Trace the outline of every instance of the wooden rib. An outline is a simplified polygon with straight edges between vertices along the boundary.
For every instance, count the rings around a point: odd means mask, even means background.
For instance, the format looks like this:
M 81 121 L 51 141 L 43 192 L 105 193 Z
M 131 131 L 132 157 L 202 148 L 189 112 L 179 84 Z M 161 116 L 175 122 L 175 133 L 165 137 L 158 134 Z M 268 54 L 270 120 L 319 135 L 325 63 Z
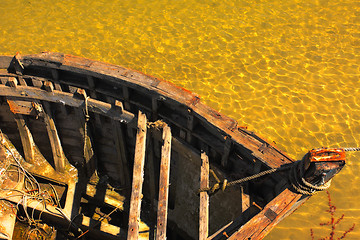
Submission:
M 209 215 L 209 197 L 208 193 L 205 191 L 204 192 L 200 192 L 200 198 L 199 219 L 199 240 L 203 240 L 207 239 L 208 235 Z M 209 159 L 207 154 L 208 152 L 208 147 L 204 145 L 205 146 L 202 146 L 201 158 L 201 162 L 200 185 L 200 189 L 207 189 L 209 186 Z
M 44 110 L 44 121 L 46 125 L 47 130 L 51 146 L 56 171 L 63 172 L 65 172 L 65 167 L 66 161 L 65 157 L 60 140 L 53 117 L 52 116 L 50 104 L 51 103 L 45 102 L 43 104 Z
M 159 184 L 159 191 L 157 217 L 157 226 L 156 239 L 161 240 L 165 240 L 166 238 L 167 215 L 168 211 L 168 204 L 169 182 L 170 169 L 171 147 L 171 141 L 172 137 L 171 134 L 171 130 L 169 126 L 165 125 L 163 128 L 163 138 L 164 142 L 162 148 Z
M 142 192 L 143 178 L 143 172 L 145 159 L 147 124 L 147 120 L 145 114 L 139 111 L 138 118 L 138 129 L 136 139 L 135 153 L 134 160 L 133 175 L 132 190 L 130 203 L 129 224 L 127 240 L 137 240 L 139 233 L 139 228 L 141 205 Z
M 156 97 L 152 97 L 152 121 L 156 121 L 158 117 L 158 101 Z
M 129 186 L 131 181 L 128 167 L 127 158 L 127 153 L 126 149 L 124 136 L 122 128 L 119 122 L 112 119 L 111 120 L 111 124 L 114 131 L 113 132 L 113 136 L 115 144 L 117 159 L 117 165 L 119 168 L 120 173 L 121 171 L 120 177 L 120 181 L 122 185 L 126 187 Z M 115 99 L 111 97 L 106 97 L 107 101 L 111 104 L 113 109 L 117 109 L 117 111 L 118 111 L 120 115 L 124 110 L 122 102 Z M 94 82 L 92 82 L 90 86 L 94 86 Z M 90 85 L 90 80 L 89 83 Z
M 224 151 L 221 161 L 221 165 L 226 168 L 228 165 L 228 161 L 232 145 L 232 141 L 230 137 L 228 136 L 225 141 L 224 147 Z
M 129 101 L 129 89 L 125 86 L 123 86 L 123 91 L 124 101 L 124 105 L 126 110 L 132 110 L 130 109 L 131 107 Z
M 23 86 L 11 87 L 0 85 L 0 96 L 9 97 L 15 97 L 21 99 L 43 100 L 43 101 L 59 103 L 73 107 L 80 107 L 84 105 L 84 99 L 78 98 L 73 94 L 55 90 L 52 92 L 48 92 L 44 90 L 34 87 Z M 112 109 L 111 104 L 89 98 L 88 101 L 88 110 L 103 115 L 107 116 L 113 119 L 125 122 L 130 122 L 134 118 L 133 114 L 129 112 L 124 110 L 120 115 L 118 111 Z
M 188 129 L 186 138 L 187 142 L 191 144 L 192 140 L 192 133 L 194 126 L 194 116 L 191 111 L 189 111 L 187 123 L 187 129 Z
M 83 155 L 85 165 L 86 173 L 88 177 L 91 177 L 94 172 L 96 168 L 97 158 L 95 151 L 93 147 L 94 143 L 90 129 L 90 124 L 86 122 L 86 126 L 85 125 L 86 120 L 85 119 L 84 113 L 79 109 L 75 109 L 75 113 L 79 120 L 79 130 L 82 137 Z M 87 127 L 86 131 L 85 128 L 86 127 Z
M 29 129 L 23 116 L 19 114 L 14 114 L 14 118 L 17 124 L 18 129 L 19 131 L 22 144 L 23 147 L 24 155 L 26 161 L 33 164 L 35 161 L 35 153 L 34 146 L 35 146 L 32 135 Z
M 125 186 L 129 186 L 131 181 L 130 179 L 130 175 L 128 167 L 127 159 L 127 155 L 125 143 L 124 134 L 119 122 L 112 119 L 111 123 L 114 130 L 114 137 L 116 148 L 118 160 L 122 173 L 120 178 L 121 182 L 121 184 Z
M 146 171 L 145 175 L 147 176 L 146 180 L 148 188 L 149 194 L 149 198 L 151 202 L 151 211 L 153 212 L 154 220 L 155 221 L 156 214 L 155 213 L 155 205 L 154 203 L 155 199 L 156 187 L 155 180 L 156 180 L 155 176 L 156 176 L 154 164 L 154 147 L 153 142 L 155 141 L 152 136 L 151 138 L 148 138 L 147 143 L 147 158 Z M 151 132 L 155 131 L 151 128 Z

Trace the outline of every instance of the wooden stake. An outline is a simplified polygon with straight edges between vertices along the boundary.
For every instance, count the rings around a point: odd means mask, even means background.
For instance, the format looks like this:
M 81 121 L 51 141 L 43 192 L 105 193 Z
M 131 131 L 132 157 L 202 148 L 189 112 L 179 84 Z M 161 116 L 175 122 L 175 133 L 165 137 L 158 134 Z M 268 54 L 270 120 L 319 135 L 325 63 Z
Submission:
M 171 139 L 172 139 L 170 126 L 163 126 L 163 137 L 164 143 L 162 147 L 161 162 L 160 169 L 159 190 L 157 218 L 157 224 L 156 239 L 161 240 L 165 240 L 166 238 L 167 215 L 168 211 L 168 204 L 169 182 L 170 169 L 171 147 Z
M 200 199 L 199 220 L 199 240 L 203 240 L 207 239 L 208 235 L 208 229 L 209 207 L 209 196 L 207 192 L 203 191 L 204 192 L 200 192 Z M 201 159 L 202 165 L 201 163 L 200 184 L 200 189 L 205 189 L 209 187 L 209 159 L 207 154 L 208 150 L 208 146 L 203 146 L 202 149 L 201 155 Z
M 143 177 L 145 157 L 146 143 L 147 124 L 147 120 L 145 114 L 139 111 L 138 118 L 138 129 L 136 139 L 135 153 L 134 162 L 133 173 L 132 190 L 130 203 L 129 224 L 127 240 L 138 240 L 139 230 L 140 217 L 141 205 L 142 193 Z

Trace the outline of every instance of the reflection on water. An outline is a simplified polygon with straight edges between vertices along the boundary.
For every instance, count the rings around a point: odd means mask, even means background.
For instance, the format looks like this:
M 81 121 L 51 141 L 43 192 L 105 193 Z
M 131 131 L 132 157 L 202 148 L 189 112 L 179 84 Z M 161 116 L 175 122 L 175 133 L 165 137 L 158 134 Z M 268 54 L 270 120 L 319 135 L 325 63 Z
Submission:
M 268 139 L 298 160 L 307 150 L 316 147 L 360 146 L 360 68 L 360 3 L 355 1 L 299 0 L 216 1 L 212 0 L 105 1 L 5 0 L 0 4 L 0 54 L 13 54 L 17 51 L 27 54 L 49 50 L 64 52 L 122 65 L 171 81 L 199 94 L 208 105 L 232 117 Z M 330 190 L 338 212 L 346 215 L 338 231 L 345 230 L 355 222 L 360 222 L 360 186 L 358 173 L 360 169 L 359 153 L 349 154 L 347 166 L 335 180 Z M 281 223 L 266 239 L 303 239 L 310 234 L 310 228 L 314 228 L 315 234 L 324 235 L 330 232 L 317 224 L 326 221 L 327 195 L 321 193 L 311 199 L 294 214 Z M 356 227 L 354 232 L 348 235 L 347 239 L 360 239 L 360 228 Z

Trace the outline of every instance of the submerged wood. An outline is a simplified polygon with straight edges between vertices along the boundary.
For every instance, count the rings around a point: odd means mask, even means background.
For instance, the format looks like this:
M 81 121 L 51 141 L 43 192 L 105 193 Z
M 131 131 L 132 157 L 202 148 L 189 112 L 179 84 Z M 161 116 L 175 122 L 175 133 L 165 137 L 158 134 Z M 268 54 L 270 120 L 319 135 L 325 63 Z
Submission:
M 43 210 L 44 200 L 39 198 L 23 206 L 36 213 L 42 221 L 54 227 L 70 226 L 69 230 L 75 238 L 98 239 L 228 239 L 261 239 L 280 221 L 307 200 L 312 191 L 302 191 L 307 188 L 297 184 L 298 175 L 304 175 L 306 181 L 316 185 L 329 181 L 333 174 L 327 174 L 326 170 L 333 169 L 335 174 L 346 164 L 344 159 L 334 159 L 331 163 L 313 160 L 305 164 L 306 168 L 254 133 L 238 126 L 237 122 L 204 105 L 197 95 L 163 80 L 118 66 L 58 53 L 43 53 L 34 55 L 9 57 L 0 57 L 0 129 L 24 160 L 21 166 L 43 184 L 56 183 L 53 197 L 47 195 L 47 210 Z M 274 172 L 228 187 L 225 182 L 246 178 L 279 167 L 287 170 Z M 8 202 L 21 205 L 22 194 L 13 198 L 3 197 Z M 27 191 L 38 191 L 26 183 Z M 59 229 L 57 234 L 70 234 Z M 129 175 L 133 166 L 133 176 Z M 0 170 L 4 172 L 9 170 L 5 168 Z

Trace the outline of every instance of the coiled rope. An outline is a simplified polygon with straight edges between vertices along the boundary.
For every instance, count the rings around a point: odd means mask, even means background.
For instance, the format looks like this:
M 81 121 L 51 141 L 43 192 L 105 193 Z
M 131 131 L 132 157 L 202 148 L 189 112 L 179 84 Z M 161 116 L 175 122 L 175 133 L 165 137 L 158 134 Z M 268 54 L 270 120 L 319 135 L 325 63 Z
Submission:
M 319 186 L 311 184 L 304 179 L 304 161 L 298 161 L 294 163 L 292 167 L 290 172 L 289 170 L 289 180 L 292 187 L 296 192 L 306 195 L 313 195 L 317 193 L 318 191 L 322 191 L 327 189 L 329 188 L 331 184 L 331 180 L 324 184 Z

